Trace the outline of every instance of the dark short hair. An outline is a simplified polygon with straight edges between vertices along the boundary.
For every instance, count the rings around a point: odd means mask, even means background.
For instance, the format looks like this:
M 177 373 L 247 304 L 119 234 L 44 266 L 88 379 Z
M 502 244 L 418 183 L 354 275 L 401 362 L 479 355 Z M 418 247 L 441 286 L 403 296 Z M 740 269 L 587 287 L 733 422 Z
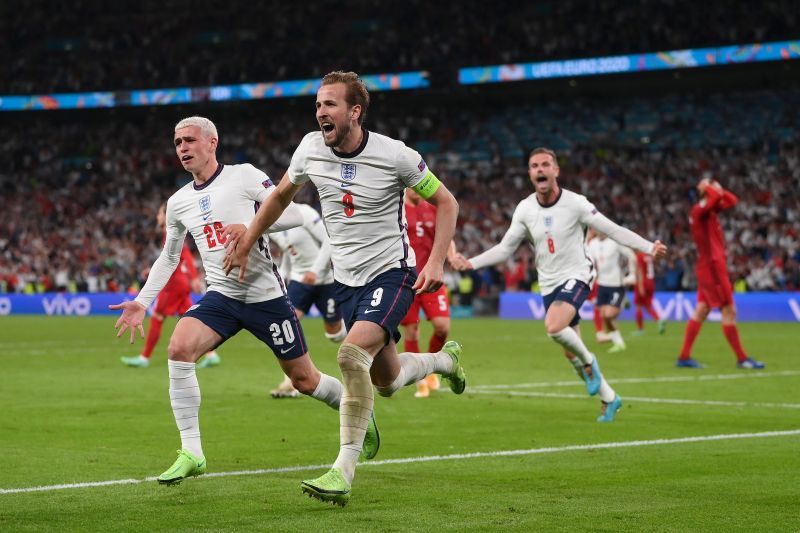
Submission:
M 549 148 L 543 147 L 537 147 L 530 152 L 528 156 L 527 161 L 529 161 L 532 156 L 539 154 L 547 154 L 551 156 L 554 162 L 558 165 L 558 161 L 557 156 L 555 151 Z
M 335 71 L 327 74 L 322 78 L 321 86 L 342 83 L 346 85 L 346 101 L 350 107 L 357 105 L 361 105 L 361 112 L 358 121 L 360 126 L 364 121 L 370 101 L 369 93 L 366 86 L 361 78 L 354 72 Z

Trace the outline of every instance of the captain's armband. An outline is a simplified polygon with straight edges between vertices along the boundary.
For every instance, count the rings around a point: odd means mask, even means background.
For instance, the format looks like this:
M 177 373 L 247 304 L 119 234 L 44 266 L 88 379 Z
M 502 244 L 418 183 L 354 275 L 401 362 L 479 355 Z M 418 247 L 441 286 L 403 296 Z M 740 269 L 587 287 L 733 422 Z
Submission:
M 424 199 L 430 199 L 440 187 L 441 183 L 435 175 L 429 170 L 428 170 L 422 180 L 411 188 Z

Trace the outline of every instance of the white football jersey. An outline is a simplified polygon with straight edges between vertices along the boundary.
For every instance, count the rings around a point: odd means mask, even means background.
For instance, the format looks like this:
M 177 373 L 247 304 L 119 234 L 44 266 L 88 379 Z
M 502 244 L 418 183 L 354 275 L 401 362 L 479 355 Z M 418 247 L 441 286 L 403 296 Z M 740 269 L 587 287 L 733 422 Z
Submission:
M 320 215 L 314 208 L 306 204 L 297 204 L 303 213 L 304 221 L 302 226 L 271 234 L 270 239 L 277 244 L 283 253 L 288 257 L 290 266 L 288 275 L 290 279 L 301 282 L 305 274 L 310 271 L 318 275 L 315 285 L 333 284 L 333 276 L 330 266 L 330 242 Z
M 166 209 L 166 236 L 164 250 L 151 270 L 151 275 L 136 300 L 148 307 L 163 286 L 160 282 L 164 257 L 173 258 L 176 248 L 178 255 L 188 230 L 197 245 L 206 274 L 206 282 L 209 291 L 216 291 L 245 303 L 255 303 L 277 298 L 285 293 L 279 280 L 269 253 L 267 236 L 262 237 L 250 251 L 244 283 L 238 281 L 238 269 L 234 269 L 229 276 L 224 275 L 225 242 L 222 232 L 224 226 L 231 224 L 249 225 L 259 206 L 273 191 L 275 187 L 265 173 L 248 164 L 232 165 L 220 165 L 216 173 L 202 185 L 198 186 L 192 181 L 180 189 L 169 198 Z
M 347 154 L 338 152 L 324 144 L 321 132 L 312 132 L 305 136 L 293 155 L 288 171 L 289 179 L 296 185 L 312 180 L 319 193 L 323 216 L 331 244 L 331 254 L 335 280 L 350 286 L 362 286 L 389 269 L 416 266 L 415 256 L 407 238 L 403 196 L 405 188 L 417 185 L 426 176 L 427 168 L 420 154 L 400 141 L 365 130 L 363 140 L 357 151 Z
M 596 273 L 585 243 L 586 227 L 591 227 L 626 245 L 648 253 L 652 251 L 653 243 L 614 223 L 600 213 L 586 197 L 562 188 L 556 200 L 550 205 L 540 205 L 535 193 L 520 202 L 513 215 L 510 227 L 499 245 L 469 260 L 475 269 L 499 263 L 513 254 L 523 240 L 527 240 L 533 245 L 537 270 L 542 294 L 547 295 L 560 285 L 571 279 L 575 279 L 591 285 Z
M 635 268 L 635 258 L 632 251 L 628 248 L 621 245 L 609 238 L 601 239 L 596 237 L 588 243 L 589 254 L 594 262 L 597 269 L 597 279 L 598 285 L 606 287 L 623 287 L 628 268 Z

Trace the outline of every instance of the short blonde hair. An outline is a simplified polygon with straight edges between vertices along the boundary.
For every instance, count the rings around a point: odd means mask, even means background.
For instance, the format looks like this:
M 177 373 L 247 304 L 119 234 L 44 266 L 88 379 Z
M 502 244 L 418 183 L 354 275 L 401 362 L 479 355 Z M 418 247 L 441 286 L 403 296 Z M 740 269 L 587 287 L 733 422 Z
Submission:
M 175 126 L 175 131 L 185 127 L 194 126 L 199 127 L 204 136 L 208 138 L 214 138 L 219 139 L 217 129 L 214 123 L 210 119 L 199 116 L 192 116 L 180 120 Z

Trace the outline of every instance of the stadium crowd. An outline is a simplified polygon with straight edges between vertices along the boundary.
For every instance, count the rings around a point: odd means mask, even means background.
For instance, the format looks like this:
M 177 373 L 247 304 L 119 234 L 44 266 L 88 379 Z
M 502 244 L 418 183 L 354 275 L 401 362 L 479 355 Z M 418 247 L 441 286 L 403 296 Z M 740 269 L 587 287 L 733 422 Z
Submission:
M 0 55 L 0 94 L 46 93 L 188 86 L 314 78 L 351 61 L 354 49 L 358 51 L 359 71 L 365 73 L 429 70 L 440 80 L 455 80 L 454 71 L 458 67 L 645 52 L 790 39 L 797 37 L 798 13 L 795 2 L 778 0 L 750 3 L 709 0 L 700 4 L 687 0 L 639 0 L 502 2 L 492 5 L 480 0 L 464 0 L 456 6 L 442 2 L 370 0 L 295 2 L 220 2 L 196 0 L 188 10 L 183 2 L 172 0 L 120 0 L 112 3 L 95 0 L 79 0 L 62 4 L 36 0 L 23 3 L 8 2 L 0 5 Z
M 392 106 L 371 110 L 366 123 L 372 129 L 401 139 L 418 148 L 461 203 L 457 246 L 467 255 L 486 249 L 501 238 L 518 201 L 532 192 L 525 168 L 525 154 L 533 145 L 548 144 L 559 150 L 563 186 L 587 195 L 603 213 L 648 237 L 664 239 L 672 249 L 668 261 L 656 266 L 659 290 L 693 289 L 694 252 L 688 225 L 688 211 L 697 198 L 695 186 L 701 177 L 713 176 L 740 197 L 740 205 L 721 218 L 729 245 L 729 267 L 738 290 L 800 290 L 800 196 L 800 147 L 795 130 L 775 127 L 781 123 L 758 117 L 769 111 L 796 121 L 798 92 L 787 91 L 763 107 L 764 93 L 728 94 L 723 100 L 737 99 L 736 114 L 719 112 L 716 98 L 701 100 L 688 97 L 664 105 L 663 98 L 624 100 L 624 107 L 640 111 L 612 120 L 617 104 L 604 100 L 605 114 L 592 112 L 593 100 L 554 102 L 542 111 L 515 104 L 491 114 L 455 107 L 405 108 Z M 57 119 L 33 114 L 0 127 L 0 148 L 7 163 L 0 170 L 1 207 L 6 220 L 0 227 L 0 290 L 14 292 L 63 289 L 96 291 L 121 290 L 139 286 L 143 269 L 150 265 L 161 248 L 161 237 L 155 229 L 155 209 L 189 177 L 179 166 L 170 142 L 175 110 L 147 112 L 63 114 Z M 278 180 L 302 135 L 316 127 L 309 110 L 290 105 L 261 114 L 244 104 L 207 112 L 221 127 L 220 160 L 227 163 L 250 162 Z M 482 291 L 529 290 L 536 279 L 529 249 L 522 247 L 513 261 L 483 274 Z M 540 133 L 521 130 L 511 135 L 514 115 L 540 127 Z M 563 135 L 546 117 L 563 115 L 562 128 L 572 128 Z M 705 116 L 703 123 L 675 120 L 675 116 Z M 567 114 L 579 104 L 585 108 L 574 117 Z M 599 119 L 602 131 L 586 135 Z M 747 138 L 738 134 L 742 124 L 749 124 Z M 648 117 L 649 130 L 633 117 Z M 312 201 L 310 190 L 300 200 Z

